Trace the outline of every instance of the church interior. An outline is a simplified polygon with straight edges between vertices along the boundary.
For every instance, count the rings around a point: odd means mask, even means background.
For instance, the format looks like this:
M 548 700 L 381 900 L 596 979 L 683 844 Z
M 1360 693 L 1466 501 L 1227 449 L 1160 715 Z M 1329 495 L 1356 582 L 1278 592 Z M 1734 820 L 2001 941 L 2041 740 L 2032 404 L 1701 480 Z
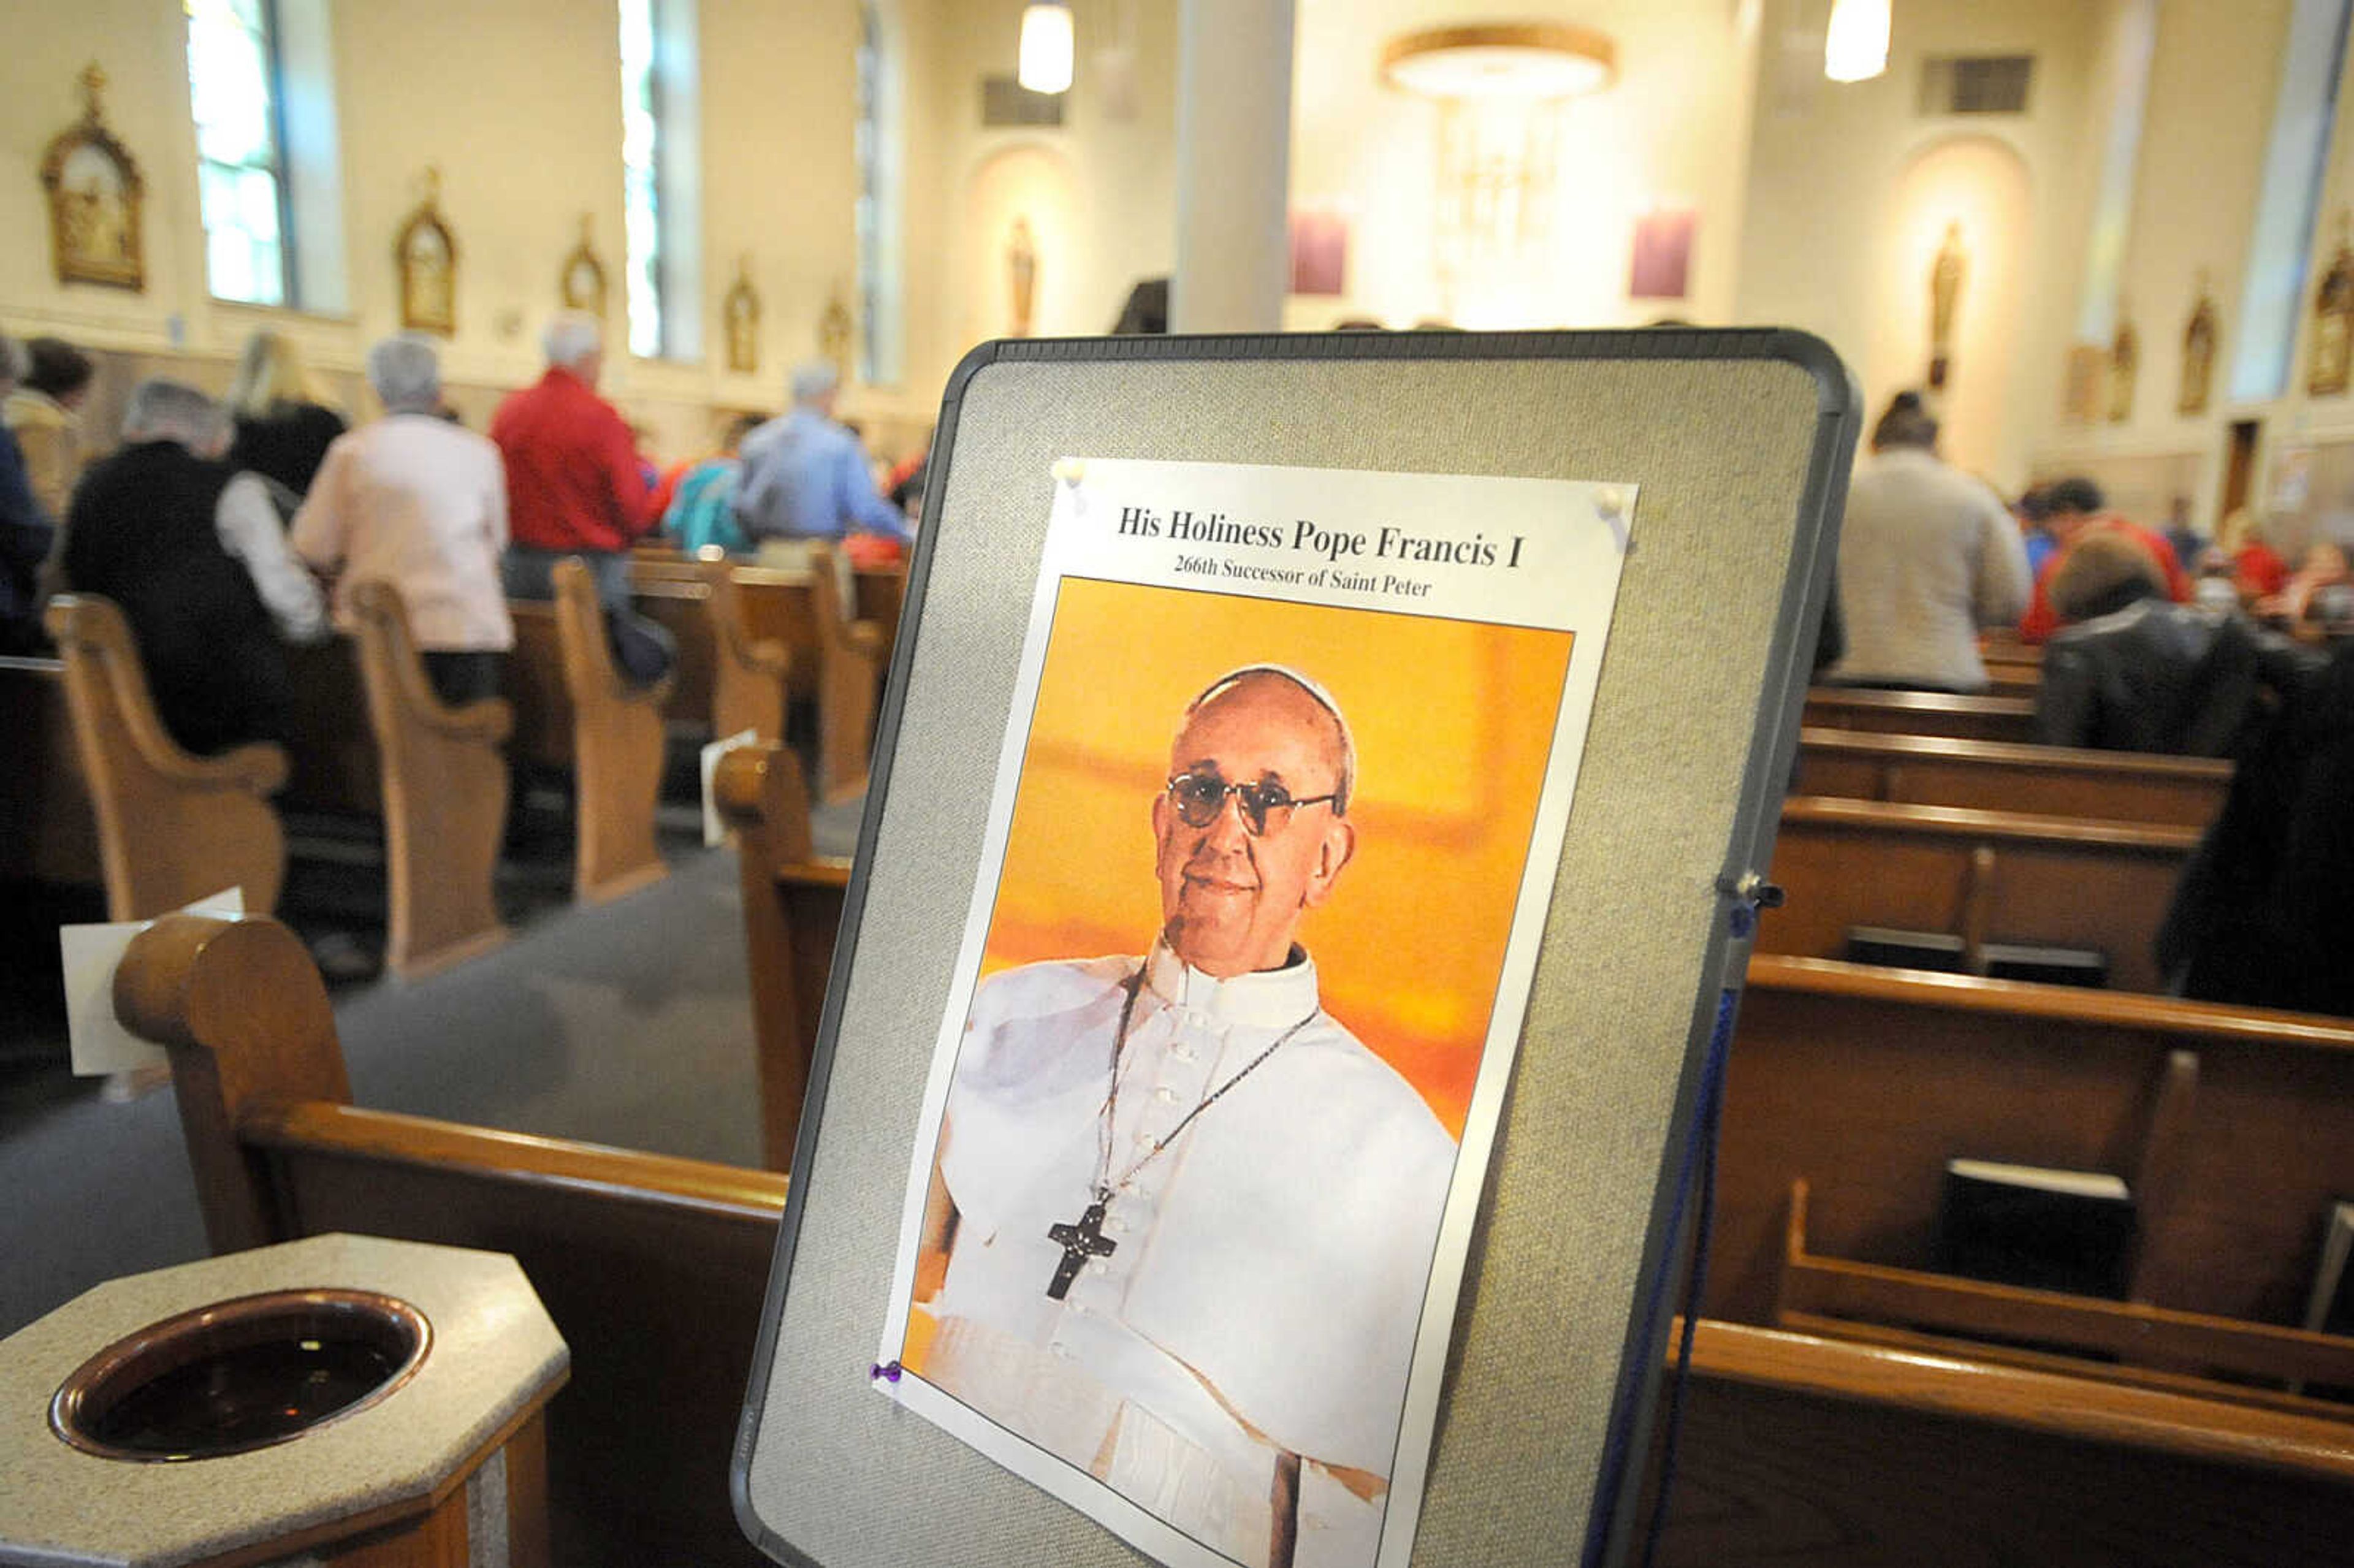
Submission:
M 0 376 L 30 513 L 7 519 L 9 642 L 0 649 L 0 1406 L 40 1383 L 33 1415 L 0 1410 L 0 1562 L 762 1563 L 729 1471 L 797 1160 L 811 1160 L 837 925 L 862 897 L 869 783 L 921 616 L 935 426 L 982 344 L 1161 335 L 1637 336 L 1670 361 L 1734 328 L 1808 334 L 1853 377 L 1856 476 L 1796 737 L 1730 1054 L 1680 1102 L 1713 1139 L 1701 1244 L 1682 1231 L 1629 1354 L 1683 1364 L 1624 1395 L 1624 1452 L 1564 1451 L 1532 1419 L 1523 1462 L 1580 1498 L 1549 1543 L 1416 1560 L 1804 1564 L 2343 1563 L 2354 1518 L 2354 114 L 2353 0 L 30 0 L 0 26 Z M 570 1357 L 549 1360 L 535 1319 L 487 1356 L 537 1381 L 452 1443 L 463 1464 L 292 1516 L 268 1498 L 193 1542 L 160 1520 L 90 1524 L 10 1483 L 11 1453 L 49 1455 L 53 1375 L 12 1371 L 85 1311 L 136 1327 L 110 1284 L 200 1267 L 206 1291 L 258 1291 L 228 1260 L 281 1245 L 426 1293 L 474 1288 L 396 1242 L 512 1255 Z M 68 561 L 177 387 L 240 429 L 260 344 L 338 436 L 275 500 L 318 625 L 284 649 L 285 722 L 222 746 L 186 744 L 148 631 Z M 488 685 L 454 695 L 415 594 L 346 592 L 310 555 L 305 485 L 371 428 L 429 413 L 507 468 L 485 594 L 513 631 Z M 535 530 L 567 503 L 525 493 L 516 407 L 562 377 L 615 429 L 638 514 L 582 567 Z M 1415 723 L 1475 792 L 1505 770 L 1561 673 L 1502 653 Z M 1380 1015 L 1397 1064 L 1456 1139 L 1474 1109 L 1482 1029 L 1399 992 Z M 814 424 L 852 455 L 864 513 L 765 535 L 746 509 L 763 463 Z M 1135 897 L 1077 895 L 1078 869 L 1028 891 L 1013 959 L 1134 948 Z M 1137 768 L 1094 764 L 1086 714 L 1041 727 L 1059 829 L 1135 827 Z M 1464 855 L 1509 881 L 1525 841 L 1369 795 L 1363 811 L 1420 888 Z M 1986 521 L 1944 584 L 1862 556 L 1935 511 Z M 204 493 L 238 589 L 288 624 L 230 529 L 235 448 Z M 1103 617 L 1090 657 L 1173 659 L 1197 633 Z M 1958 616 L 1961 673 L 1872 661 Z M 387 342 L 430 345 L 429 410 L 389 393 Z M 2175 667 L 2111 626 L 2168 614 Z M 2119 579 L 2093 577 L 2096 535 L 2137 541 Z M 1251 834 L 1269 834 L 1266 800 L 1216 778 Z M 1278 1523 L 1267 1563 L 1316 1562 Z

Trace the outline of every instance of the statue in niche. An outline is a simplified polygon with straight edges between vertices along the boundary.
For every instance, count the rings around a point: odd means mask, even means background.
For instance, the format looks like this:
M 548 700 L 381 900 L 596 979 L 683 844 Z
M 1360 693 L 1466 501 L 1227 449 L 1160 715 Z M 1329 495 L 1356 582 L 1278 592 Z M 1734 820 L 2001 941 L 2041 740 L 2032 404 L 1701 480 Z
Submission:
M 2109 355 L 2106 414 L 2111 423 L 2124 423 L 2131 420 L 2138 359 L 2137 335 L 2130 321 L 2126 302 L 2121 297 L 2118 308 L 2118 319 Z
M 1033 233 L 1026 217 L 1016 217 L 1012 227 L 1006 255 L 1011 291 L 1012 311 L 1011 335 L 1018 338 L 1032 335 L 1034 321 L 1035 289 L 1038 262 Z
M 2338 241 L 2335 256 L 2316 293 L 2315 321 L 2309 353 L 2307 392 L 2313 397 L 2342 396 L 2349 388 L 2349 358 L 2354 358 L 2354 237 L 2349 237 L 2349 215 L 2342 210 L 2338 218 Z
M 854 336 L 854 322 L 842 290 L 838 285 L 831 296 L 820 320 L 817 335 L 821 355 L 833 365 L 839 381 L 846 386 L 851 379 L 851 347 Z
M 560 298 L 566 309 L 586 312 L 602 319 L 607 312 L 608 290 L 605 268 L 593 249 L 593 214 L 584 212 L 580 219 L 578 242 L 566 259 L 560 276 Z
M 2184 332 L 2181 380 L 2177 408 L 2179 415 L 2193 417 L 2205 414 L 2210 399 L 2213 362 L 2217 347 L 2217 317 L 2211 294 L 2209 271 L 2201 267 L 2197 275 L 2194 307 Z
M 81 119 L 49 143 L 39 170 L 50 208 L 53 269 L 59 282 L 83 281 L 143 291 L 143 247 L 140 227 L 144 186 L 134 160 L 103 123 L 101 97 L 108 79 L 95 61 L 80 75 L 85 107 Z
M 1959 220 L 1949 221 L 1931 270 L 1930 356 L 1926 380 L 1931 389 L 1944 390 L 1950 376 L 1953 334 L 1967 264 Z
M 723 301 L 723 318 L 726 338 L 727 369 L 737 374 L 756 374 L 758 368 L 761 302 L 751 281 L 751 256 L 748 253 L 740 257 L 736 281 Z
M 454 336 L 454 293 L 458 248 L 439 210 L 440 179 L 438 165 L 427 165 L 423 199 L 402 227 L 396 242 L 395 258 L 400 283 L 400 317 L 402 328 Z

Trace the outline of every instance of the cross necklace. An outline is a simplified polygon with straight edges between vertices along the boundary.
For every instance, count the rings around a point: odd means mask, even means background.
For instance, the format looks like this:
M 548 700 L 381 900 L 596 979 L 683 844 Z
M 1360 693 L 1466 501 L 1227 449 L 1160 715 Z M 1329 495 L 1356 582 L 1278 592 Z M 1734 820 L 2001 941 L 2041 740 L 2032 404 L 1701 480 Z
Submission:
M 1045 1293 L 1051 1299 L 1062 1300 L 1088 1259 L 1109 1256 L 1119 1244 L 1101 1234 L 1108 1204 L 1115 1192 L 1170 1147 L 1191 1123 L 1320 1014 L 1319 1005 L 1277 1037 L 1271 1044 L 1197 1105 L 1115 1178 L 1110 1172 L 1110 1150 L 1119 1083 L 1120 1061 L 1138 998 L 1145 980 L 1149 959 L 1129 980 L 1112 1043 L 1109 1089 L 1097 1123 L 1098 1158 L 1091 1202 L 1075 1223 L 1058 1223 L 1049 1227 L 1048 1237 L 1065 1251 Z

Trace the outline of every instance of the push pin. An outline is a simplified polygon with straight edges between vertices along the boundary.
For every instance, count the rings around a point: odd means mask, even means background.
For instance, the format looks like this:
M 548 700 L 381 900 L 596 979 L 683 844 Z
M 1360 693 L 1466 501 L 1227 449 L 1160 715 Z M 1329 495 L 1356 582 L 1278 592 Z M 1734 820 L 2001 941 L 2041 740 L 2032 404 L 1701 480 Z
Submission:
M 1606 486 L 1596 492 L 1595 501 L 1597 515 L 1610 530 L 1617 545 L 1622 555 L 1631 551 L 1628 524 L 1626 515 L 1627 500 L 1623 492 L 1615 486 Z
M 1085 479 L 1085 464 L 1083 461 L 1076 458 L 1066 457 L 1057 460 L 1053 466 L 1052 473 L 1055 480 L 1066 484 L 1076 485 Z
M 884 1381 L 895 1384 L 900 1381 L 904 1370 L 901 1362 L 896 1360 L 886 1363 L 880 1362 L 872 1364 L 870 1371 L 870 1381 Z

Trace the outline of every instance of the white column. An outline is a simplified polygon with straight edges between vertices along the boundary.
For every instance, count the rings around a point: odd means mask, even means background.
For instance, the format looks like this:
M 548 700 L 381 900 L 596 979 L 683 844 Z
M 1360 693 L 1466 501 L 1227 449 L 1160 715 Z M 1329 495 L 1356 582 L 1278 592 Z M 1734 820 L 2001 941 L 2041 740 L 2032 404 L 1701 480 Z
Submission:
M 1288 279 L 1288 201 L 1294 23 L 1294 0 L 1182 0 L 1176 131 L 1176 249 L 1172 291 L 1172 330 L 1182 334 L 1278 331 Z

